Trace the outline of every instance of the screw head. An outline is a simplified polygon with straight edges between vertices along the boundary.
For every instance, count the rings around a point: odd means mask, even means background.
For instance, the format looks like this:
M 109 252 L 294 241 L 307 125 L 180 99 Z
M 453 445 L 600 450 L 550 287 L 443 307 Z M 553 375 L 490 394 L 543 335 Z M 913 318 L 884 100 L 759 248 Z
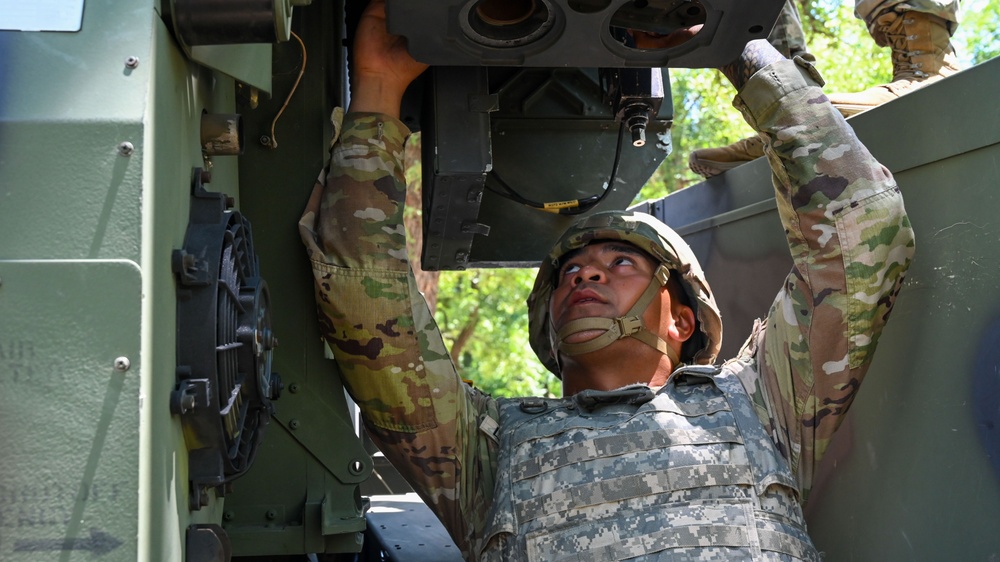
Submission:
M 126 357 L 122 356 L 115 359 L 114 364 L 115 371 L 124 372 L 130 369 L 130 360 Z
M 125 66 L 130 69 L 135 69 L 139 64 L 139 58 L 135 56 L 128 56 L 125 60 Z
M 134 146 L 131 142 L 125 141 L 118 145 L 118 152 L 123 156 L 128 157 L 132 155 L 134 151 Z
M 194 410 L 197 405 L 196 395 L 190 394 L 184 394 L 181 400 L 181 413 L 185 414 Z

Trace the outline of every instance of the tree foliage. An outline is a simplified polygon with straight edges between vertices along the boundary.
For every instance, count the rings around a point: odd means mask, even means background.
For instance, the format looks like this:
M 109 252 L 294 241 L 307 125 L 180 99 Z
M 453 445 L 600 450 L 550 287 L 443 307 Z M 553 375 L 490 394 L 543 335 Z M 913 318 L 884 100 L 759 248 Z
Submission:
M 962 12 L 961 23 L 954 39 L 961 60 L 968 65 L 979 64 L 1000 55 L 1000 36 L 995 32 L 1000 21 L 1000 0 L 968 0 L 962 4 Z
M 532 353 L 528 340 L 528 317 L 525 302 L 535 275 L 535 269 L 481 269 L 456 272 L 447 272 L 442 275 L 438 296 L 438 311 L 436 319 L 462 376 L 494 396 L 561 395 L 558 382 L 541 364 Z
M 533 281 L 535 270 L 501 269 L 441 273 L 438 292 L 436 318 L 462 376 L 496 396 L 561 395 L 560 382 L 541 366 L 528 345 L 528 326 L 525 302 Z M 670 74 L 674 107 L 673 150 L 639 194 L 636 201 L 660 198 L 673 191 L 701 181 L 687 166 L 687 155 L 695 149 L 729 144 L 752 133 L 731 103 L 734 92 L 721 73 L 713 69 L 673 69 Z M 863 23 L 853 16 L 853 4 L 829 0 L 798 3 L 809 50 L 817 59 L 817 65 L 826 80 L 825 91 L 858 91 L 890 80 L 892 73 L 889 50 L 878 47 L 870 37 Z M 1000 21 L 1000 0 L 966 0 L 963 5 L 962 23 L 953 41 L 964 66 L 970 66 L 1000 55 L 1000 39 L 995 33 L 996 24 Z

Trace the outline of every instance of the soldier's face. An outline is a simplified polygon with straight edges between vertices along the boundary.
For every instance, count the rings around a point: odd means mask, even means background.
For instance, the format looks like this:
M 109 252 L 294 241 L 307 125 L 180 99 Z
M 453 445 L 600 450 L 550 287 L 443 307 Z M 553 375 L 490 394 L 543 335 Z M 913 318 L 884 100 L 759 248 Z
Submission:
M 550 313 L 555 331 L 559 330 L 569 321 L 586 317 L 616 318 L 624 315 L 634 304 L 649 284 L 657 265 L 650 256 L 629 243 L 617 241 L 599 241 L 565 255 L 557 273 L 557 281 L 550 300 Z M 602 334 L 604 330 L 591 330 L 576 333 L 566 339 L 568 343 L 577 343 L 590 340 Z M 647 326 L 656 327 L 659 323 L 660 307 L 654 305 L 645 310 L 644 319 Z

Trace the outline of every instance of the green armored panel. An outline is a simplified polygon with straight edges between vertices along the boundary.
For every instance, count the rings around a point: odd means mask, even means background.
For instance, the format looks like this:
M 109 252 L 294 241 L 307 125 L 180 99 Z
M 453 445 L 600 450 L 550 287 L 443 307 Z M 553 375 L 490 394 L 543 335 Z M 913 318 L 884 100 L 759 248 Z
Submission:
M 141 277 L 136 263 L 126 260 L 0 260 L 0 407 L 0 448 L 0 526 L 2 559 L 11 561 L 64 560 L 134 560 L 136 546 L 139 479 L 136 461 L 139 455 L 139 387 L 143 368 L 139 342 Z
M 995 59 L 849 120 L 861 139 L 896 176 L 917 238 L 917 253 L 863 387 L 824 459 L 806 509 L 812 536 L 827 560 L 991 560 L 1000 552 L 1000 433 L 1000 377 L 1000 270 L 995 266 L 1000 256 L 1000 112 L 996 112 L 995 93 L 1000 87 L 1000 59 Z M 732 357 L 747 336 L 754 317 L 763 317 L 792 264 L 775 209 L 768 165 L 761 159 L 651 204 L 649 209 L 681 232 L 699 255 L 717 296 L 727 328 L 722 358 Z
M 66 560 L 136 560 L 141 549 L 140 487 L 143 480 L 141 420 L 145 415 L 141 399 L 153 356 L 142 338 L 143 294 L 147 280 L 142 269 L 142 213 L 143 165 L 147 147 L 143 117 L 149 88 L 154 17 L 152 8 L 117 13 L 115 41 L 91 23 L 112 17 L 114 6 L 109 2 L 78 2 L 74 12 L 86 23 L 77 31 L 58 32 L 0 31 L 0 214 L 0 423 L 4 453 L 0 458 L 0 559 L 15 561 Z M 129 60 L 142 61 L 146 66 L 130 67 Z
M 231 549 L 222 527 L 225 496 L 244 486 L 237 478 L 262 448 L 258 429 L 271 415 L 254 382 L 271 374 L 265 360 L 273 343 L 267 286 L 258 271 L 282 272 L 281 257 L 303 255 L 289 250 L 288 239 L 256 259 L 248 224 L 258 219 L 238 210 L 242 197 L 254 202 L 254 189 L 272 189 L 272 184 L 239 185 L 238 166 L 237 77 L 264 88 L 270 87 L 271 45 L 183 46 L 172 31 L 173 17 L 199 8 L 192 3 L 131 2 L 127 9 L 112 0 L 67 0 L 55 3 L 77 12 L 81 25 L 62 31 L 32 31 L 34 24 L 11 24 L 10 11 L 0 16 L 0 280 L 0 417 L 5 455 L 0 456 L 0 560 L 202 560 Z M 290 336 L 278 361 L 292 376 L 318 369 L 329 376 L 330 385 L 307 388 L 326 408 L 295 415 L 295 399 L 277 416 L 289 426 L 325 415 L 321 427 L 354 442 L 361 464 L 328 460 L 343 451 L 321 441 L 314 479 L 342 492 L 313 499 L 302 482 L 289 482 L 296 500 L 283 510 L 319 537 L 332 536 L 325 551 L 357 550 L 362 520 L 357 485 L 367 465 L 330 363 L 322 360 L 317 337 L 298 337 L 296 326 L 316 326 L 310 294 L 304 293 L 297 306 L 273 313 Z M 324 550 L 300 537 L 277 547 L 285 554 Z M 43 20 L 55 13 L 28 3 L 22 9 Z M 312 186 L 306 182 L 288 204 L 299 208 Z M 267 94 L 245 85 L 240 91 L 248 101 Z M 211 432 L 223 432 L 229 450 L 220 450 Z M 312 445 L 304 439 L 293 442 L 297 456 Z M 271 12 L 254 8 L 256 21 L 266 23 Z M 194 230 L 210 233 L 208 242 L 193 240 Z M 315 368 L 289 359 L 309 355 Z M 272 478 L 257 484 L 261 489 L 274 489 Z M 296 342 L 309 342 L 309 354 L 297 349 Z M 309 285 L 296 278 L 296 295 Z M 274 307 L 286 306 L 287 300 L 276 295 Z M 322 150 L 323 140 L 309 139 L 309 144 Z M 236 376 L 223 386 L 222 371 Z M 272 293 L 289 289 L 278 280 Z M 267 208 L 254 211 L 266 222 Z M 205 135 L 215 125 L 221 133 Z

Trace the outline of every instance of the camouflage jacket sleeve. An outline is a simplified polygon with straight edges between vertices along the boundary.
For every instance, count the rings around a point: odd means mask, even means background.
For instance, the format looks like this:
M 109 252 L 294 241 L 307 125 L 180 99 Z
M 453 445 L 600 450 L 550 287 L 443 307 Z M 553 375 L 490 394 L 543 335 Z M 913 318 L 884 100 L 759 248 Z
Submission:
M 400 121 L 376 114 L 348 114 L 333 150 L 328 174 L 319 180 L 298 227 L 312 261 L 319 318 L 324 339 L 333 352 L 347 389 L 360 407 L 370 434 L 383 452 L 441 519 L 464 552 L 471 537 L 481 530 L 493 489 L 495 445 L 487 432 L 479 429 L 488 415 L 497 420 L 495 401 L 462 383 L 406 261 L 405 236 L 402 220 L 404 207 L 403 144 L 408 131 Z
M 759 71 L 745 86 L 733 103 L 766 140 L 766 154 L 772 169 L 778 212 L 786 233 L 794 264 L 762 325 L 758 325 L 738 359 L 753 365 L 743 382 L 753 397 L 760 417 L 791 466 L 805 499 L 812 485 L 815 469 L 853 400 L 866 373 L 914 249 L 914 239 L 898 188 L 890 172 L 875 160 L 819 89 L 820 77 L 808 62 L 800 60 L 778 62 Z

